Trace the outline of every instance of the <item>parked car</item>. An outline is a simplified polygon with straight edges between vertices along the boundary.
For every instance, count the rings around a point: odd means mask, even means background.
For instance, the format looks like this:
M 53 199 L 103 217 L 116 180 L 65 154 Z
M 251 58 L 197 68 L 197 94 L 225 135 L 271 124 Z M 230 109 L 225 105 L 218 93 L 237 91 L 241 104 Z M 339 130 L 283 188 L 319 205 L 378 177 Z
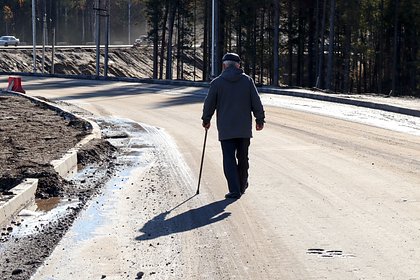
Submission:
M 17 38 L 13 36 L 1 36 L 0 39 L 0 46 L 7 46 L 11 45 L 18 46 L 20 42 L 21 41 Z
M 152 43 L 150 39 L 145 35 L 141 35 L 138 39 L 135 39 L 135 41 L 133 45 L 136 46 L 144 45 L 148 45 Z

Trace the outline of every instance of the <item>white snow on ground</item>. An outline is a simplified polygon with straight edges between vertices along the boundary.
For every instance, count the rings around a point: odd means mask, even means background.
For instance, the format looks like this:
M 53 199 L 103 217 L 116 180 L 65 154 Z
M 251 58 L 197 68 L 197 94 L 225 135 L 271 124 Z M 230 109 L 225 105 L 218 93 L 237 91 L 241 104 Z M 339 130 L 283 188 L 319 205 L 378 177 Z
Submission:
M 337 118 L 365 124 L 415 135 L 420 135 L 420 118 L 406 115 L 379 110 L 338 103 L 315 100 L 311 99 L 272 94 L 261 94 L 261 98 L 264 105 L 280 107 L 290 109 L 303 111 Z
M 263 104 L 267 106 L 273 106 L 290 109 L 308 112 L 312 113 L 365 124 L 400 132 L 416 135 L 420 135 L 420 118 L 412 116 L 380 110 L 333 102 L 324 101 L 313 99 L 278 94 L 260 93 Z M 386 99 L 382 97 L 374 97 L 357 95 L 355 98 L 375 103 L 382 103 L 399 107 L 415 109 L 420 108 L 420 101 L 407 99 Z M 161 93 L 177 95 L 182 94 L 191 93 L 199 95 L 207 95 L 207 88 L 198 89 L 194 87 L 187 87 L 183 89 L 175 91 L 171 89 L 161 91 Z M 288 90 L 284 90 L 308 94 L 318 94 L 312 90 L 298 89 Z M 346 95 L 346 98 L 351 98 L 351 95 Z

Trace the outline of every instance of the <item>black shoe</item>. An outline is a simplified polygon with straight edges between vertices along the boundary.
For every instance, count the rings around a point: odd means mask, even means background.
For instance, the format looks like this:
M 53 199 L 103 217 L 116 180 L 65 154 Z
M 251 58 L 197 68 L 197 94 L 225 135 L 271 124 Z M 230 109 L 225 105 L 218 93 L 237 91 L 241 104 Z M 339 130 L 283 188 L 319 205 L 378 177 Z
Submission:
M 248 187 L 248 184 L 247 182 L 245 186 L 241 186 L 241 192 L 243 195 Z
M 230 199 L 238 199 L 242 196 L 241 195 L 237 193 L 232 193 L 230 192 L 226 194 L 225 197 L 225 198 Z

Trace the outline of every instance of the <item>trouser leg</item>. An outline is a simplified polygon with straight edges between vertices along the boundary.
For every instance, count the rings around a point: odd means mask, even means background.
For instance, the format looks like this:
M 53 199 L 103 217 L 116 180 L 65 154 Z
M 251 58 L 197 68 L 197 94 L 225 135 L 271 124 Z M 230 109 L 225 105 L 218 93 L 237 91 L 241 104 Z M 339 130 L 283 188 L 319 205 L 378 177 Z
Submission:
M 236 156 L 236 143 L 235 139 L 229 139 L 227 140 L 222 140 L 221 142 L 223 157 L 223 167 L 225 176 L 228 183 L 228 188 L 230 193 L 240 194 L 240 184 L 239 180 L 238 169 L 235 154 Z
M 248 179 L 249 159 L 248 154 L 250 143 L 250 139 L 248 138 L 240 138 L 238 139 L 237 140 L 237 152 L 236 156 L 238 161 L 238 171 L 240 186 L 241 193 L 243 193 L 247 187 L 248 185 Z

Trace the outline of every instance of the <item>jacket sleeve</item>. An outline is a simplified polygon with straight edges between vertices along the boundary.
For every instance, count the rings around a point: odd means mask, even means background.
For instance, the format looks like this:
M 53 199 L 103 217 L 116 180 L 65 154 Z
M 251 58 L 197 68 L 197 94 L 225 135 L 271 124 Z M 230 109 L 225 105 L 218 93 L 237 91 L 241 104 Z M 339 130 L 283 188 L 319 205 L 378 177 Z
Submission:
M 203 108 L 203 112 L 202 117 L 203 123 L 210 123 L 212 117 L 216 109 L 217 103 L 217 91 L 216 87 L 214 83 L 210 83 L 210 87 L 207 95 L 204 102 Z
M 251 83 L 250 87 L 251 93 L 251 109 L 256 120 L 256 123 L 261 124 L 265 123 L 265 114 L 264 110 L 259 94 L 257 90 L 254 82 L 251 77 L 250 81 Z

